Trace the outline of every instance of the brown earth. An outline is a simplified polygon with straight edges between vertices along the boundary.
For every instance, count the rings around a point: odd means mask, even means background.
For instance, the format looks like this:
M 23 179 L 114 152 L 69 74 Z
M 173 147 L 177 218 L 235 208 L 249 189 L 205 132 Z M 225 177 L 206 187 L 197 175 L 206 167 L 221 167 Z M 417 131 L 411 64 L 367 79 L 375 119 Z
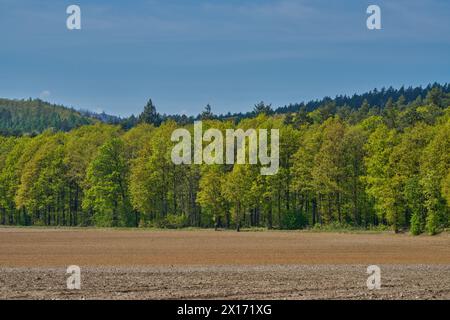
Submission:
M 261 265 L 349 264 L 450 264 L 450 234 L 443 234 L 435 237 L 386 234 L 366 234 L 293 232 L 259 232 L 169 231 L 89 230 L 0 228 L 0 266 L 9 267 L 56 267 L 72 265 L 87 266 L 144 266 L 179 265 Z
M 314 265 L 278 266 L 218 266 L 196 267 L 142 267 L 136 268 L 90 267 L 81 269 L 81 290 L 67 290 L 66 285 L 67 274 L 65 268 L 0 268 L 0 299 L 450 299 L 450 266 L 436 265 L 381 265 L 381 290 L 368 290 L 366 284 L 367 279 L 366 266 L 358 265 Z
M 450 299 L 450 234 L 444 234 L 435 237 L 386 234 L 353 234 L 298 232 L 266 232 L 162 231 L 124 230 L 0 228 L 0 299 L 231 299 Z M 70 265 L 79 265 L 81 269 L 82 289 L 71 291 L 66 289 L 66 268 Z M 382 290 L 368 290 L 366 284 L 367 277 L 366 270 L 369 264 L 380 265 L 382 281 Z

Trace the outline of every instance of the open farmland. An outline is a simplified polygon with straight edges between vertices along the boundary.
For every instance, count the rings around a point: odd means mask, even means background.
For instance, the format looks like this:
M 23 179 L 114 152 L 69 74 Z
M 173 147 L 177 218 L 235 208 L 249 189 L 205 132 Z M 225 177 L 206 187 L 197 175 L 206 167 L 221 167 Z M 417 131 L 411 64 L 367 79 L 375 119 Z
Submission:
M 386 234 L 351 233 L 273 232 L 189 231 L 103 230 L 89 229 L 50 229 L 2 228 L 0 232 L 0 298 L 53 298 L 58 299 L 77 298 L 119 299 L 214 298 L 238 299 L 243 298 L 270 299 L 339 298 L 385 298 L 396 299 L 411 298 L 450 299 L 450 234 L 443 234 L 435 237 Z M 82 288 L 78 291 L 67 291 L 65 268 L 70 265 L 79 265 L 82 271 Z M 382 271 L 382 289 L 370 292 L 366 286 L 366 266 L 374 264 L 380 266 Z

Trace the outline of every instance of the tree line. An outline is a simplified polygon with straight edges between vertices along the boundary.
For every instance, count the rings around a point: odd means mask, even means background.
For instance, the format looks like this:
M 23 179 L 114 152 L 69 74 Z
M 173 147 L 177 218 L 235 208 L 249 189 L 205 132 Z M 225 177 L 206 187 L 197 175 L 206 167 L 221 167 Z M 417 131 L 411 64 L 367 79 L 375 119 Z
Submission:
M 68 131 L 80 126 L 95 123 L 94 119 L 82 115 L 76 110 L 59 105 L 51 104 L 40 99 L 16 100 L 4 99 L 0 99 L 0 135 L 6 135 L 19 136 L 24 134 L 33 135 L 38 134 L 49 128 L 53 128 L 59 131 Z
M 357 228 L 391 228 L 395 231 L 409 230 L 414 234 L 426 233 L 435 234 L 450 226 L 450 108 L 447 103 L 449 96 L 440 89 L 429 91 L 426 97 L 409 102 L 402 96 L 388 99 L 383 106 L 372 105 L 365 99 L 357 109 L 338 105 L 332 100 L 311 111 L 304 108 L 284 114 L 273 114 L 270 106 L 262 103 L 255 106 L 254 116 L 238 121 L 217 119 L 208 107 L 202 115 L 204 129 L 216 128 L 224 131 L 229 128 L 280 129 L 280 171 L 274 176 L 261 176 L 259 165 L 174 165 L 171 160 L 171 133 L 182 125 L 173 120 L 162 119 L 150 103 L 131 129 L 125 131 L 123 126 L 100 123 L 84 125 L 66 132 L 48 130 L 36 136 L 0 137 L 0 224 L 7 225 L 134 227 L 205 227 L 226 228 L 261 227 L 287 229 L 298 229 L 319 226 L 351 226 Z M 192 123 L 182 126 L 193 131 Z
M 319 100 L 313 100 L 308 102 L 296 103 L 272 109 L 271 105 L 266 105 L 261 101 L 253 111 L 245 112 L 220 114 L 216 115 L 212 113 L 209 103 L 203 112 L 197 115 L 173 114 L 159 114 L 151 99 L 149 100 L 142 113 L 138 116 L 132 115 L 124 118 L 104 113 L 97 113 L 87 110 L 77 110 L 59 105 L 53 104 L 37 99 L 20 100 L 0 99 L 0 135 L 33 135 L 38 134 L 49 128 L 59 131 L 68 131 L 80 126 L 97 122 L 119 125 L 125 130 L 129 130 L 144 120 L 157 126 L 164 122 L 171 120 L 182 126 L 192 123 L 197 120 L 204 119 L 230 120 L 236 122 L 253 117 L 262 111 L 269 115 L 291 115 L 300 111 L 309 112 L 325 107 L 339 109 L 347 113 L 358 109 L 365 103 L 370 106 L 384 107 L 391 101 L 401 100 L 401 104 L 408 104 L 412 103 L 421 104 L 424 98 L 431 99 L 436 106 L 447 107 L 450 103 L 450 84 L 442 84 L 435 83 L 422 87 L 403 87 L 396 89 L 392 87 L 372 90 L 362 94 L 355 94 L 351 96 L 339 95 L 334 98 L 326 97 Z

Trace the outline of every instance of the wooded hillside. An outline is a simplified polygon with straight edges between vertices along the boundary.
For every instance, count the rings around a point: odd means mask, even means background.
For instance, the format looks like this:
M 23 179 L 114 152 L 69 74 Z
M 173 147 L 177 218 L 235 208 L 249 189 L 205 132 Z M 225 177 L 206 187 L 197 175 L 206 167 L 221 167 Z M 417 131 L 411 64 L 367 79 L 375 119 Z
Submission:
M 33 134 L 40 133 L 47 129 L 52 128 L 59 131 L 68 131 L 82 125 L 91 124 L 95 122 L 93 118 L 82 116 L 78 111 L 58 105 L 51 104 L 38 99 L 20 100 L 0 99 L 0 134 L 5 135 L 12 135 Z
M 215 119 L 212 114 L 205 114 L 203 120 L 204 130 L 213 127 L 223 131 L 227 128 L 280 128 L 280 170 L 276 176 L 261 176 L 258 165 L 174 165 L 171 160 L 171 133 L 181 125 L 172 120 L 150 125 L 152 117 L 141 117 L 140 124 L 127 131 L 118 125 L 101 124 L 85 125 L 68 132 L 47 131 L 34 137 L 0 137 L 0 223 L 8 225 L 31 225 L 161 227 L 260 227 L 292 229 L 320 226 L 350 226 L 364 228 L 391 228 L 396 231 L 408 228 L 414 234 L 425 232 L 436 234 L 449 226 L 450 198 L 450 111 L 447 94 L 439 89 L 429 91 L 428 96 L 406 104 L 404 97 L 388 100 L 384 106 L 371 105 L 365 100 L 359 108 L 338 106 L 332 101 L 312 111 L 302 108 L 298 112 L 274 115 L 268 108 L 255 107 L 254 116 L 239 122 Z M 186 128 L 192 131 L 192 125 L 187 123 Z

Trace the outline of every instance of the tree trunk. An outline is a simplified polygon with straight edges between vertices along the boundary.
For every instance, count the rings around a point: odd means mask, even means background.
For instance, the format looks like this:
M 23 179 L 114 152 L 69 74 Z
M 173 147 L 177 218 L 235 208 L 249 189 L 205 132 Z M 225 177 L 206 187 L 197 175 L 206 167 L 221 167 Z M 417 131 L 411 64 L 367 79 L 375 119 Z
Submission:
M 312 200 L 312 223 L 313 227 L 315 225 L 317 221 L 317 216 L 316 218 L 317 212 L 317 200 L 318 199 L 314 198 Z
M 236 228 L 237 232 L 240 232 L 240 201 L 237 202 L 236 213 Z
M 271 203 L 269 208 L 268 221 L 268 229 L 272 229 L 273 227 L 273 216 L 272 207 L 272 203 Z

